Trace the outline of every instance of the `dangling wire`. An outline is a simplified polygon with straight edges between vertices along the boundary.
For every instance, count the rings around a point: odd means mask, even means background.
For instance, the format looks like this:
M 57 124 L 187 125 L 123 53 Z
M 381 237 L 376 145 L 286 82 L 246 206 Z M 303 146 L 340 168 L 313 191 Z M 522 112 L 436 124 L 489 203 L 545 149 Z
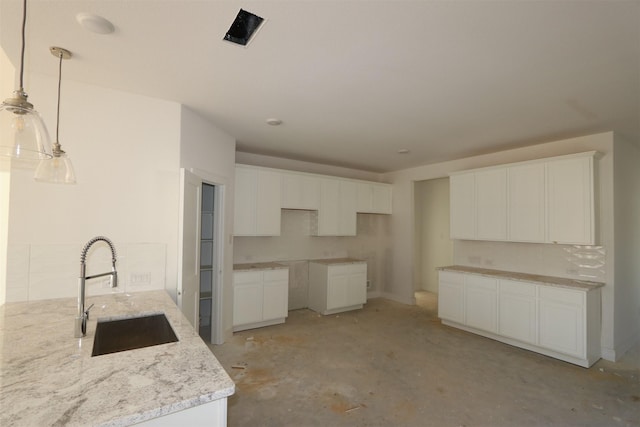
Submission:
M 60 109 L 61 80 L 62 64 L 63 56 L 64 54 L 62 50 L 59 53 L 59 74 L 58 85 L 57 102 L 57 106 L 56 129 L 56 143 L 59 143 L 59 138 L 58 140 L 59 132 Z
M 24 88 L 23 83 L 23 70 L 24 66 L 25 48 L 25 39 L 26 41 L 25 32 L 26 27 L 27 5 L 27 0 L 23 0 L 23 9 L 22 32 L 22 43 L 21 52 L 20 75 L 20 91 L 23 91 Z

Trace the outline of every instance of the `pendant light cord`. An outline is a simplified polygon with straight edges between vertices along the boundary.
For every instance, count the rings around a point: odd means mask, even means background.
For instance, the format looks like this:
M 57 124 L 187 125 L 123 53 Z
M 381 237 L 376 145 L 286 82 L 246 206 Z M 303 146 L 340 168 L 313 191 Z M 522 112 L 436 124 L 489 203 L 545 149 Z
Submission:
M 60 109 L 60 105 L 61 83 L 61 77 L 62 67 L 63 53 L 64 52 L 60 51 L 59 58 L 59 76 L 58 83 L 57 106 L 56 129 L 56 143 L 60 142 L 59 141 L 58 137 L 59 133 L 59 129 Z
M 24 86 L 23 85 L 24 59 L 25 55 L 25 38 L 26 40 L 25 33 L 26 26 L 27 4 L 27 0 L 23 0 L 23 9 L 22 32 L 22 42 L 21 53 L 20 76 L 20 91 L 23 91 Z

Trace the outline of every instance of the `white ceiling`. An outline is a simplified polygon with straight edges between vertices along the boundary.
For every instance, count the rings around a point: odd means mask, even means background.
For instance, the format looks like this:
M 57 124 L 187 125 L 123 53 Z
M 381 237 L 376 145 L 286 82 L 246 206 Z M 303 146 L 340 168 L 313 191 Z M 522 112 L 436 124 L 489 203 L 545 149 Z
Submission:
M 74 52 L 74 59 L 64 65 L 64 78 L 183 103 L 206 117 L 237 139 L 238 150 L 380 172 L 389 171 L 611 129 L 635 141 L 640 141 L 640 1 L 316 1 L 65 0 L 29 0 L 27 57 L 29 69 L 57 76 L 57 61 L 47 52 L 50 45 L 62 46 Z M 19 59 L 21 0 L 0 0 L 0 43 L 15 65 Z M 221 39 L 241 7 L 268 20 L 246 49 Z M 96 13 L 110 20 L 117 30 L 112 35 L 96 35 L 81 28 L 74 19 L 78 12 Z M 271 116 L 284 121 L 276 128 L 264 123 Z M 396 154 L 405 147 L 410 154 Z

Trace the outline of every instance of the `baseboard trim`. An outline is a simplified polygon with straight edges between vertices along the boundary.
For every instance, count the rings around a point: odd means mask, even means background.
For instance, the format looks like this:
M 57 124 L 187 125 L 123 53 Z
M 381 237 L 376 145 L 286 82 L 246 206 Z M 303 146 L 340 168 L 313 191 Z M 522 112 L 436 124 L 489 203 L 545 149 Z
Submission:
M 608 361 L 615 362 L 621 359 L 627 351 L 629 351 L 631 348 L 640 343 L 640 331 L 633 336 L 626 340 L 621 344 L 616 346 L 613 349 L 609 348 L 602 347 L 601 352 L 602 358 Z
M 414 296 L 409 297 L 405 297 L 399 296 L 395 294 L 385 292 L 381 292 L 379 296 L 383 298 L 387 299 L 404 304 L 411 305 L 416 305 L 416 300 Z

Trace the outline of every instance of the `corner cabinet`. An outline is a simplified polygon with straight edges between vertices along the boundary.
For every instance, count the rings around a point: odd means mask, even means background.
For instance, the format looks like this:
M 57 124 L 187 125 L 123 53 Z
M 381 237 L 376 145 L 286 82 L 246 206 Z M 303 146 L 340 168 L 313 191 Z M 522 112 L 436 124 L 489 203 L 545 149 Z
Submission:
M 600 358 L 601 285 L 594 282 L 592 286 L 567 287 L 505 278 L 505 272 L 499 272 L 493 277 L 488 273 L 479 274 L 439 270 L 438 314 L 444 324 L 588 368 Z M 550 278 L 560 281 L 571 282 L 567 279 Z
M 233 308 L 233 332 L 238 331 L 283 323 L 288 315 L 288 268 L 284 266 L 272 266 L 261 268 L 260 265 L 248 267 L 243 265 L 237 265 L 233 267 L 237 270 L 233 274 L 234 303 Z
M 367 266 L 365 261 L 349 259 L 326 260 L 309 261 L 309 308 L 324 315 L 333 314 L 356 309 L 361 309 L 366 302 L 367 297 L 366 288 Z
M 591 245 L 595 244 L 594 163 L 595 151 L 460 172 L 450 175 L 450 236 L 454 239 Z
M 275 236 L 280 235 L 281 223 L 281 196 L 282 186 L 281 175 L 276 171 L 238 165 L 235 169 L 234 230 L 234 236 Z

